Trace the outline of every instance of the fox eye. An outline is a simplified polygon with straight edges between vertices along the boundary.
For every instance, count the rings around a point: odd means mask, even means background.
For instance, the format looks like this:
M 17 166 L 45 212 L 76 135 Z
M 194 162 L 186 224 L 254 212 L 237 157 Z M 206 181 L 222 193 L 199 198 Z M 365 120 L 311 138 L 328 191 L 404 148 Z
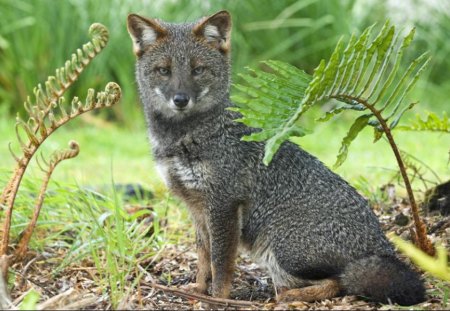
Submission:
M 195 68 L 192 71 L 193 75 L 197 75 L 197 76 L 202 74 L 204 72 L 205 68 L 206 67 L 200 66 Z
M 158 73 L 163 76 L 167 76 L 170 75 L 170 69 L 162 67 L 158 67 L 157 70 Z

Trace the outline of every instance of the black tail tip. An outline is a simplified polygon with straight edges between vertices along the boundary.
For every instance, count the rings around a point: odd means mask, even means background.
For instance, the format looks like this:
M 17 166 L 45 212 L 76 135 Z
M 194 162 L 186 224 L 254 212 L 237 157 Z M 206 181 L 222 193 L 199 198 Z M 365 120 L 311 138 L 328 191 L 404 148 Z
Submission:
M 389 257 L 373 256 L 367 258 L 361 259 L 348 265 L 341 277 L 341 284 L 347 294 L 351 294 L 365 297 L 373 301 L 386 304 L 391 303 L 396 303 L 400 305 L 407 306 L 418 304 L 426 300 L 425 288 L 422 280 L 419 275 L 404 263 L 399 260 L 395 257 Z

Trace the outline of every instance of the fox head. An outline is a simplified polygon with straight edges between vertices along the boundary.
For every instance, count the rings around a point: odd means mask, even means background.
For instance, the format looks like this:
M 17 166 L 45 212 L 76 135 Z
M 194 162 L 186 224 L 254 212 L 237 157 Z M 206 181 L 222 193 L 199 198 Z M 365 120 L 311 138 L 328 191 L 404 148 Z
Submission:
M 230 80 L 230 46 L 231 18 L 229 13 L 224 10 L 193 23 L 174 24 L 147 18 L 134 14 L 129 15 L 127 21 L 127 27 L 133 42 L 133 48 L 137 58 L 136 67 L 136 75 L 141 99 L 147 112 L 157 113 L 167 118 L 179 119 L 202 112 L 206 112 L 228 99 Z

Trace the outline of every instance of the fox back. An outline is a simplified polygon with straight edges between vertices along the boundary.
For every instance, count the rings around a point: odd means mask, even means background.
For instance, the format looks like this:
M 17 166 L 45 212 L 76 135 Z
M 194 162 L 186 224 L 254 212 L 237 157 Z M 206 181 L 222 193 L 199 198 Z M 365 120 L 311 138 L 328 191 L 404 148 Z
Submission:
M 361 295 L 380 302 L 390 301 L 408 305 L 424 301 L 424 288 L 418 274 L 398 260 L 392 247 L 383 234 L 377 219 L 364 198 L 344 180 L 324 166 L 320 161 L 289 141 L 283 144 L 269 166 L 263 165 L 264 143 L 241 141 L 242 136 L 256 131 L 234 121 L 241 116 L 225 108 L 233 106 L 229 99 L 230 75 L 230 43 L 231 19 L 228 12 L 222 11 L 193 23 L 173 24 L 132 14 L 128 18 L 128 28 L 137 58 L 136 76 L 148 126 L 150 139 L 157 166 L 169 189 L 186 203 L 195 225 L 198 257 L 198 272 L 194 290 L 207 293 L 210 283 L 212 296 L 227 297 L 230 291 L 235 259 L 239 245 L 248 250 L 270 273 L 278 292 L 277 300 L 319 300 L 345 294 Z

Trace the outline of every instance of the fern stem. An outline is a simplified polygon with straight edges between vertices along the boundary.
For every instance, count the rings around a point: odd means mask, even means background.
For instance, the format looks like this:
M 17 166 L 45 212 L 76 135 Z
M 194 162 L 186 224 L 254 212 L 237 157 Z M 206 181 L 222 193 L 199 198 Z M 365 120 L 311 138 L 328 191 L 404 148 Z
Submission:
M 377 118 L 380 124 L 383 129 L 396 158 L 399 169 L 407 191 L 412 211 L 414 222 L 416 229 L 416 236 L 414 239 L 416 243 L 420 248 L 431 256 L 433 256 L 435 252 L 434 248 L 427 236 L 426 227 L 419 215 L 419 211 L 418 208 L 411 185 L 408 175 L 407 175 L 405 166 L 399 150 L 395 142 L 390 128 L 385 121 L 378 112 L 377 110 L 373 109 L 372 111 Z
M 415 234 L 416 236 L 412 238 L 418 246 L 429 255 L 434 256 L 435 250 L 431 242 L 428 238 L 426 232 L 426 227 L 419 215 L 419 211 L 417 205 L 411 185 L 401 154 L 395 142 L 390 128 L 381 114 L 373 105 L 360 98 L 347 95 L 332 96 L 338 100 L 342 99 L 356 101 L 368 108 L 378 120 L 386 136 L 397 161 L 398 166 L 407 191 L 412 211 L 413 218 L 416 230 Z
M 45 197 L 45 193 L 51 176 L 55 169 L 58 164 L 64 160 L 73 158 L 77 156 L 79 152 L 79 145 L 73 141 L 69 143 L 70 149 L 69 151 L 61 152 L 57 152 L 53 154 L 52 159 L 45 174 L 38 197 L 36 201 L 35 208 L 32 218 L 26 229 L 24 230 L 21 238 L 18 244 L 15 252 L 14 261 L 21 260 L 25 255 L 28 248 L 29 242 L 37 222 L 42 206 Z
M 11 223 L 12 212 L 14 203 L 17 193 L 17 191 L 29 162 L 31 161 L 31 157 L 23 157 L 19 163 L 13 175 L 5 189 L 2 194 L 2 204 L 6 205 L 5 216 L 2 232 L 3 233 L 2 242 L 0 249 L 0 256 L 6 255 L 7 253 L 9 241 L 9 235 Z

